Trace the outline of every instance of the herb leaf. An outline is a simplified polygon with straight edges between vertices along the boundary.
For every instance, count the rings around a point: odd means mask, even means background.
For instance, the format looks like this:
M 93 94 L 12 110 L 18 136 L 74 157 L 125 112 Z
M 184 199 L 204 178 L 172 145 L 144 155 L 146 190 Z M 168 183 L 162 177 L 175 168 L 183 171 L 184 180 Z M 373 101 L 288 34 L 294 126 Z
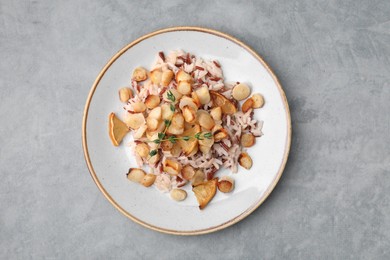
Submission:
M 158 151 L 156 150 L 151 150 L 149 154 L 151 157 L 155 156 L 156 155 Z
M 212 135 L 212 133 L 210 132 L 208 132 L 203 135 L 203 136 L 208 139 L 211 139 Z
M 178 141 L 176 140 L 181 140 L 188 141 L 192 138 L 194 138 L 198 140 L 211 139 L 213 136 L 211 132 L 203 132 L 205 133 L 200 132 L 196 133 L 194 136 L 184 136 L 178 137 L 173 135 L 167 137 L 165 133 L 166 132 L 162 133 L 158 133 L 158 139 L 157 139 L 150 141 L 146 141 L 148 142 L 152 142 L 156 144 L 159 144 L 165 141 L 168 141 L 172 143 L 176 143 Z M 165 123 L 168 128 L 171 123 L 171 121 L 169 120 L 165 120 Z M 151 151 L 151 153 L 154 153 L 154 151 Z
M 204 139 L 200 136 L 201 134 L 201 132 L 198 132 L 197 135 L 196 133 L 194 137 L 199 140 L 203 140 Z
M 175 102 L 176 99 L 172 92 L 169 90 L 167 93 L 167 97 L 170 101 Z
M 172 104 L 170 104 L 170 110 L 173 112 L 175 112 L 175 106 Z
M 166 127 L 169 127 L 171 124 L 171 120 L 165 119 L 164 122 Z
M 176 143 L 176 138 L 173 136 L 171 136 L 167 139 L 172 143 Z

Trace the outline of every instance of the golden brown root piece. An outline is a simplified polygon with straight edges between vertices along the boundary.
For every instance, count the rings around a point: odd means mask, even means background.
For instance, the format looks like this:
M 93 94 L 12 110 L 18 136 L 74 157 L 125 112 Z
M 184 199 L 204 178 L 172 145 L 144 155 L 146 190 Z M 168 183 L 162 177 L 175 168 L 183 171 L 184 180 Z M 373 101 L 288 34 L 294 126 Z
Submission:
M 121 142 L 124 137 L 129 131 L 127 125 L 118 118 L 116 116 L 113 112 L 109 116 L 109 136 L 114 146 L 118 146 Z
M 221 107 L 223 115 L 224 114 L 226 114 L 231 115 L 237 112 L 237 109 L 233 102 L 226 98 L 226 97 L 219 93 L 214 91 L 210 91 L 211 98 L 213 102 L 213 107 Z
M 234 179 L 231 179 L 233 178 L 227 176 L 223 176 L 218 182 L 218 190 L 224 193 L 228 193 L 232 191 L 234 188 Z
M 204 182 L 194 187 L 193 187 L 192 191 L 193 191 L 198 201 L 200 209 L 204 209 L 207 205 L 212 199 L 215 196 L 217 188 L 218 178 L 214 178 L 214 179 Z

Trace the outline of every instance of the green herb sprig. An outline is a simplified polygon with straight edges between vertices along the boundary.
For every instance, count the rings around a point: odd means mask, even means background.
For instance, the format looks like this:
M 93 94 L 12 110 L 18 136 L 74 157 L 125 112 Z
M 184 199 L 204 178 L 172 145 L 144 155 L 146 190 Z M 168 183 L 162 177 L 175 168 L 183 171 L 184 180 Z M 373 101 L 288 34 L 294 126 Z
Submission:
M 206 139 L 211 139 L 213 135 L 212 134 L 211 132 L 201 133 L 203 132 L 199 132 L 192 136 L 184 136 L 178 137 L 174 136 L 170 136 L 166 138 L 164 133 L 164 137 L 162 133 L 160 133 L 157 139 L 150 141 L 145 141 L 148 142 L 152 142 L 156 144 L 160 144 L 161 142 L 168 141 L 172 143 L 176 143 L 177 140 L 181 140 L 188 141 L 191 139 L 203 140 Z M 161 137 L 160 135 L 161 134 Z
M 177 101 L 176 100 L 176 98 L 173 93 L 169 90 L 167 93 L 167 96 L 168 100 L 172 101 L 173 102 Z
M 173 116 L 175 111 L 175 107 L 173 103 L 176 101 L 176 97 L 174 95 L 170 90 L 167 91 L 167 96 L 168 100 L 172 102 L 170 105 L 170 110 L 173 112 L 171 117 L 169 118 L 171 119 L 166 119 L 164 120 L 165 128 L 163 132 L 162 133 L 158 133 L 158 138 L 152 141 L 146 141 L 149 142 L 154 142 L 154 143 L 159 145 L 161 142 L 165 141 L 164 138 L 166 134 L 166 132 L 169 126 L 171 125 Z M 149 152 L 149 156 L 151 157 L 155 156 L 158 152 L 158 146 L 157 149 L 152 150 Z
M 189 141 L 191 139 L 203 140 L 206 139 L 211 139 L 213 136 L 211 132 L 204 132 L 206 133 L 199 132 L 197 133 L 193 136 L 184 136 L 178 137 L 174 136 L 170 136 L 166 138 L 166 132 L 168 128 L 171 124 L 174 113 L 173 113 L 170 119 L 166 119 L 164 120 L 165 128 L 163 132 L 162 133 L 158 133 L 158 138 L 154 140 L 145 142 L 152 142 L 159 145 L 164 141 L 168 141 L 174 144 L 175 143 L 179 140 Z M 172 112 L 175 112 L 175 107 L 173 103 L 177 100 L 176 99 L 172 92 L 169 90 L 167 93 L 167 97 L 170 102 L 171 100 L 170 108 Z M 157 149 L 151 150 L 149 154 L 150 158 L 151 157 L 155 156 L 158 152 L 158 146 Z
M 166 119 L 164 120 L 165 128 L 163 132 L 162 133 L 158 133 L 158 138 L 154 140 L 145 142 L 152 142 L 159 145 L 164 141 L 168 141 L 174 144 L 175 143 L 179 140 L 189 141 L 191 139 L 203 140 L 206 139 L 211 139 L 213 136 L 211 132 L 204 132 L 206 133 L 199 132 L 197 133 L 193 136 L 183 136 L 179 137 L 173 136 L 166 137 L 166 132 L 168 128 L 171 124 L 174 113 L 173 113 L 170 119 Z M 175 112 L 175 107 L 173 103 L 177 100 L 176 99 L 172 92 L 169 90 L 167 93 L 167 97 L 170 102 L 171 100 L 170 108 L 172 112 Z M 150 158 L 151 157 L 155 156 L 158 152 L 158 146 L 157 149 L 151 150 L 149 154 Z

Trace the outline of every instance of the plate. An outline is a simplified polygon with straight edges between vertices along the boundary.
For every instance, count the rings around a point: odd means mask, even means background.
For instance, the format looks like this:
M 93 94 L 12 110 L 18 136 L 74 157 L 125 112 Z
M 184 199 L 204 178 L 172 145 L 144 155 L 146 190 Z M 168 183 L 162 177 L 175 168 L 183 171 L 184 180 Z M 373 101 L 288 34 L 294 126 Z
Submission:
M 225 228 L 243 219 L 260 206 L 274 188 L 281 176 L 289 153 L 291 137 L 291 124 L 287 100 L 281 86 L 273 72 L 260 56 L 245 44 L 231 36 L 214 30 L 195 27 L 175 27 L 157 31 L 146 35 L 132 42 L 113 56 L 98 75 L 92 87 L 85 106 L 82 131 L 83 146 L 85 159 L 93 180 L 104 195 L 119 211 L 132 220 L 148 228 L 165 233 L 184 235 L 191 235 L 208 233 Z M 118 98 L 118 89 L 129 84 L 132 70 L 137 66 L 150 67 L 159 51 L 167 52 L 180 49 L 206 59 L 218 60 L 223 70 L 225 81 L 233 81 L 248 82 L 252 87 L 252 93 L 262 93 L 266 101 L 264 108 L 255 111 L 255 117 L 264 121 L 263 130 L 264 135 L 256 140 L 256 145 L 248 150 L 254 161 L 252 168 L 248 171 L 241 168 L 234 176 L 236 186 L 232 193 L 226 194 L 219 192 L 204 210 L 199 210 L 195 197 L 191 191 L 185 201 L 177 202 L 170 199 L 168 195 L 161 193 L 153 187 L 147 188 L 126 180 L 126 174 L 130 167 L 137 167 L 128 147 L 122 143 L 118 148 L 112 145 L 108 135 L 108 115 L 112 112 L 119 114 L 123 111 Z

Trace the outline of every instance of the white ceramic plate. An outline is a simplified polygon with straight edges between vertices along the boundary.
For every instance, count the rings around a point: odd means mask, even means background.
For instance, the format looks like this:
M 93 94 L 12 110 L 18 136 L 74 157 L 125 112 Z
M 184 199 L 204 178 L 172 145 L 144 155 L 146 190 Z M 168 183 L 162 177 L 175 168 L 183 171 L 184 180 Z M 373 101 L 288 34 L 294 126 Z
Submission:
M 188 235 L 207 233 L 222 229 L 243 219 L 256 209 L 267 197 L 273 189 L 281 176 L 289 153 L 291 134 L 290 114 L 284 93 L 274 74 L 262 59 L 246 45 L 235 38 L 214 30 L 194 27 L 176 27 L 162 30 L 143 36 L 122 49 L 110 60 L 97 77 L 86 103 L 83 121 L 83 144 L 86 161 L 91 174 L 98 187 L 112 204 L 125 215 L 136 222 L 149 228 L 166 233 Z M 263 93 L 266 103 L 264 107 L 255 111 L 255 117 L 264 121 L 263 136 L 257 139 L 256 145 L 248 150 L 254 161 L 253 166 L 249 171 L 241 169 L 234 176 L 236 183 L 234 191 L 228 194 L 218 192 L 209 205 L 203 210 L 199 210 L 195 197 L 188 186 L 189 197 L 179 204 L 152 187 L 148 188 L 128 181 L 125 174 L 130 167 L 136 167 L 135 161 L 132 157 L 128 148 L 124 145 L 115 148 L 108 137 L 108 116 L 111 112 L 122 113 L 122 106 L 118 99 L 118 89 L 129 84 L 131 73 L 136 66 L 150 67 L 159 51 L 169 52 L 169 50 L 181 49 L 206 59 L 214 59 L 220 61 L 226 81 L 248 82 L 252 87 L 252 92 Z

